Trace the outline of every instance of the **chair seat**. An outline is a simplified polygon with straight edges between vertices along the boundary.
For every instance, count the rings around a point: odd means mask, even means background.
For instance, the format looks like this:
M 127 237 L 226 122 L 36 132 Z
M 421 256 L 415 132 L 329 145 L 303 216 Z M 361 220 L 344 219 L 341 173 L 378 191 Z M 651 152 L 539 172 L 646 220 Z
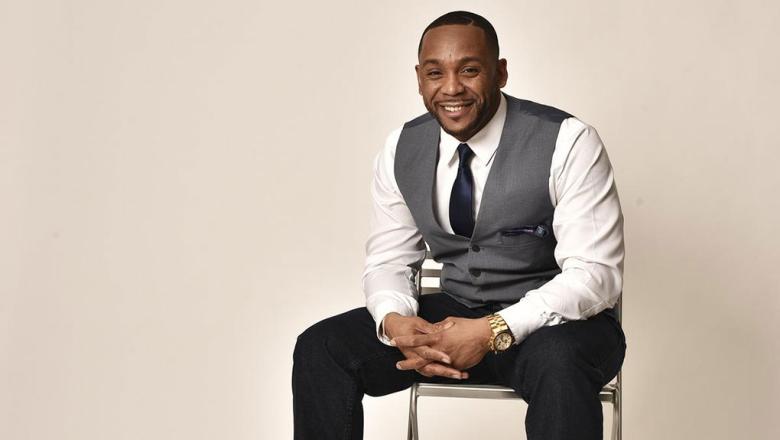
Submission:
M 522 399 L 511 388 L 495 385 L 453 384 L 418 383 L 416 392 L 418 396 L 443 397 L 469 398 L 492 399 Z M 611 383 L 604 386 L 601 391 L 599 397 L 602 402 L 607 402 L 614 403 L 616 387 L 616 383 Z

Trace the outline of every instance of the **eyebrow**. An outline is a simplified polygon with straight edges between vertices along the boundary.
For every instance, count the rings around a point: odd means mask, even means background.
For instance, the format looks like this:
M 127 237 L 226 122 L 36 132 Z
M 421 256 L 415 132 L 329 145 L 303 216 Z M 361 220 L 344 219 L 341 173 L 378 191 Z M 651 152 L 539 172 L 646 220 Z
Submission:
M 458 60 L 459 63 L 475 62 L 482 62 L 482 58 L 475 56 L 468 56 Z M 428 64 L 442 64 L 442 60 L 436 59 L 425 59 L 420 65 L 424 66 Z

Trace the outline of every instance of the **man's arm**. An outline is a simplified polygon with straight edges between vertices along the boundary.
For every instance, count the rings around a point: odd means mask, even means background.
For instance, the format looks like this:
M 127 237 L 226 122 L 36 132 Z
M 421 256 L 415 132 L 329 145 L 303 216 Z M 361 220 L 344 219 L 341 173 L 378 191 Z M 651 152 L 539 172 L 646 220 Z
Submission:
M 375 321 L 379 340 L 386 344 L 391 345 L 388 337 L 421 334 L 435 334 L 449 328 L 452 324 L 446 323 L 432 324 L 417 316 L 418 308 L 418 291 L 414 281 L 425 257 L 425 246 L 424 241 L 398 188 L 394 176 L 394 156 L 401 128 L 389 134 L 384 148 L 374 160 L 374 176 L 371 187 L 372 205 L 369 237 L 366 244 L 366 262 L 362 280 L 367 309 Z M 409 367 L 428 377 L 435 375 L 461 379 L 467 378 L 469 374 L 447 366 L 451 361 L 447 354 L 423 344 L 413 347 L 398 347 L 405 357 Z
M 417 292 L 415 284 L 415 277 L 425 257 L 425 245 L 423 239 L 399 190 L 395 181 L 393 168 L 395 149 L 402 129 L 398 128 L 388 136 L 384 147 L 374 160 L 374 174 L 371 186 L 372 205 L 370 219 L 370 230 L 366 245 L 366 258 L 362 281 L 363 289 L 366 299 L 366 306 L 376 323 L 378 338 L 389 346 L 389 340 L 384 333 L 381 325 L 386 315 L 393 312 L 403 316 L 416 316 L 418 311 Z
M 595 129 L 574 118 L 569 118 L 562 123 L 551 169 L 551 193 L 555 201 L 553 228 L 557 243 L 554 254 L 562 272 L 540 287 L 530 291 L 517 303 L 498 312 L 507 323 L 515 337 L 518 344 L 534 331 L 546 325 L 555 325 L 571 320 L 586 319 L 616 304 L 621 293 L 624 256 L 623 217 L 611 165 L 603 144 Z

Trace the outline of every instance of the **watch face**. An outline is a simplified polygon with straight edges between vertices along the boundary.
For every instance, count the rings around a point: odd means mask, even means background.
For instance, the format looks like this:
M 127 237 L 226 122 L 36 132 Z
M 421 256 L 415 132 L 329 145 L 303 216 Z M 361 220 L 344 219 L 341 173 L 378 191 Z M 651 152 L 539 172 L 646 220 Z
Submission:
M 512 336 L 508 333 L 504 332 L 497 335 L 495 343 L 497 350 L 502 351 L 507 350 L 511 346 L 512 342 Z

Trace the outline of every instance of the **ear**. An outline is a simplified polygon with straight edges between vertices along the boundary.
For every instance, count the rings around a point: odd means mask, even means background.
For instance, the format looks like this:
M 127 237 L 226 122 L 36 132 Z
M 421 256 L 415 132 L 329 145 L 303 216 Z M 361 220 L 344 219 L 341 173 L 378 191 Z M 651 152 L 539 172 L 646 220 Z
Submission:
M 497 65 L 497 81 L 500 89 L 506 85 L 508 78 L 507 63 L 506 59 L 503 58 L 498 60 Z
M 419 65 L 415 65 L 415 71 L 417 79 L 418 85 L 418 92 L 421 96 L 422 94 L 422 81 L 420 75 L 420 67 Z

